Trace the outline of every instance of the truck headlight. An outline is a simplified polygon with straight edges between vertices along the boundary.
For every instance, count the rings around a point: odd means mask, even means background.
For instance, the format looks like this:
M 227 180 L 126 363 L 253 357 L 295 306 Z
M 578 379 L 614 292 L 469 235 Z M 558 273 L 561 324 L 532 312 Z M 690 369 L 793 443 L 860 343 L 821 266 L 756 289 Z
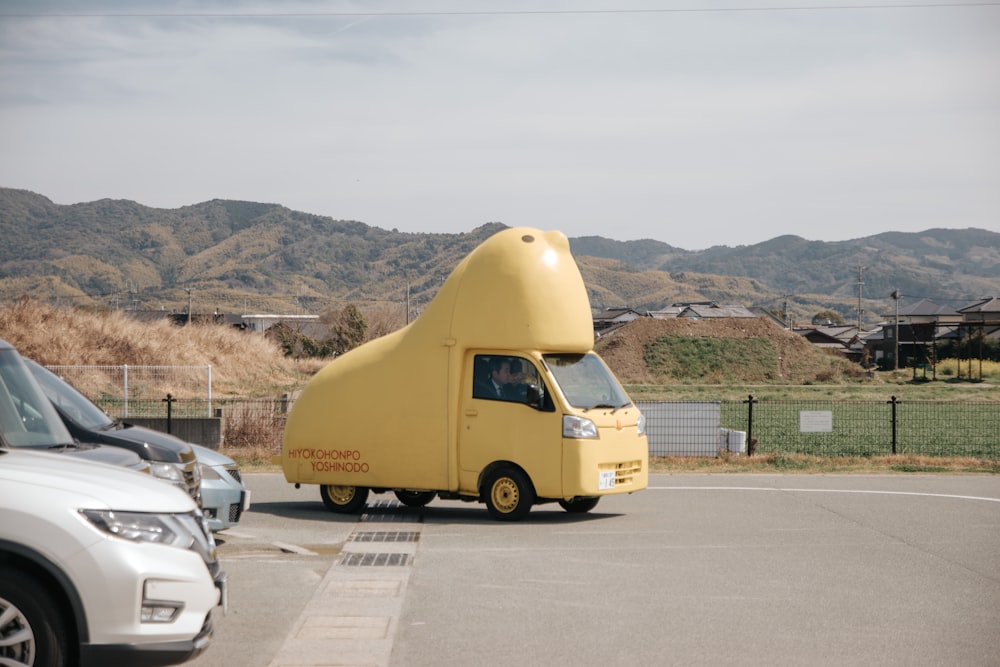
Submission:
M 640 412 L 637 423 L 637 431 L 638 435 L 644 435 L 646 431 L 646 419 L 644 415 Z
M 562 434 L 564 438 L 585 439 L 598 439 L 598 434 L 596 425 L 592 420 L 571 415 L 564 415 Z

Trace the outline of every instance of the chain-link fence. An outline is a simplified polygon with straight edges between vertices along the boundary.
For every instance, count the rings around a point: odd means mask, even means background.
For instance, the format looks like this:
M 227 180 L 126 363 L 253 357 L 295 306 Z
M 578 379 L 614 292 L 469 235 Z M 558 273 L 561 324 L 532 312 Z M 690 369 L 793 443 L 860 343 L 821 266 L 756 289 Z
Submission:
M 75 387 L 82 393 L 116 417 L 158 417 L 166 414 L 165 400 L 163 410 L 156 409 L 155 404 L 169 394 L 172 398 L 188 400 L 173 402 L 174 409 L 180 408 L 189 412 L 175 413 L 175 416 L 212 416 L 212 366 L 79 366 L 55 365 L 46 367 Z
M 900 401 L 893 396 L 884 401 L 765 401 L 750 397 L 742 401 L 696 402 L 639 402 L 646 419 L 651 456 L 717 456 L 720 452 L 753 453 L 795 453 L 822 456 L 876 456 L 896 454 L 1000 459 L 1000 402 L 977 401 L 957 402 L 933 401 Z

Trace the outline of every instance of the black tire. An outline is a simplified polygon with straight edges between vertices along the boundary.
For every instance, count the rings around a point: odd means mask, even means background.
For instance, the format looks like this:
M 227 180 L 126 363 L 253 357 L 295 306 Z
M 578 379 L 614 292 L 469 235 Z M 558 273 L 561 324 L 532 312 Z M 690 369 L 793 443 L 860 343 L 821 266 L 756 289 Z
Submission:
M 432 501 L 436 496 L 436 492 L 432 491 L 396 490 L 394 493 L 399 502 L 408 507 L 423 507 Z
M 10 567 L 0 567 L 0 635 L 4 640 L 0 645 L 0 658 L 17 663 L 32 664 L 36 667 L 60 667 L 68 663 L 69 655 L 63 618 L 51 596 L 37 580 L 25 573 Z
M 559 500 L 559 505 L 565 510 L 570 513 L 586 513 L 594 509 L 598 503 L 601 497 L 576 497 L 570 500 Z
M 523 519 L 530 511 L 536 500 L 536 496 L 533 486 L 525 473 L 519 469 L 512 467 L 501 467 L 489 474 L 485 480 L 482 491 L 482 496 L 492 517 L 500 521 L 517 521 Z
M 333 512 L 341 514 L 353 514 L 358 513 L 365 507 L 369 493 L 369 489 L 365 487 L 330 485 L 320 485 L 320 494 L 323 502 L 327 509 Z

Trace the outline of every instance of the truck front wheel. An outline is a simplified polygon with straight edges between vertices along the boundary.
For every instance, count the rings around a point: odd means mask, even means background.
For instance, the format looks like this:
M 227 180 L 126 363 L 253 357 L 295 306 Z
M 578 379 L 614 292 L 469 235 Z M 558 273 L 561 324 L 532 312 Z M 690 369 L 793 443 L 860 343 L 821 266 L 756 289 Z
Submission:
M 365 507 L 369 493 L 369 489 L 364 487 L 329 485 L 320 485 L 320 494 L 326 508 L 334 513 L 349 514 L 358 513 Z
M 525 517 L 529 512 L 536 499 L 535 492 L 530 481 L 523 471 L 512 467 L 502 467 L 491 473 L 485 480 L 483 496 L 489 512 L 494 519 L 502 521 L 517 521 Z

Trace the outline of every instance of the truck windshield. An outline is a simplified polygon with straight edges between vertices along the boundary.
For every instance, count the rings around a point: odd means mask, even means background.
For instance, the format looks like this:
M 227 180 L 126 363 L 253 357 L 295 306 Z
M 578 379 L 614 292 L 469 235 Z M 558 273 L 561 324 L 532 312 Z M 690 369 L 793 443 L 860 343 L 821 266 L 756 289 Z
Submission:
M 566 398 L 573 407 L 588 409 L 599 407 L 620 408 L 632 404 L 623 388 L 601 360 L 593 353 L 585 354 L 555 354 L 543 355 L 543 359 L 557 382 Z
M 52 405 L 42 392 L 15 350 L 11 349 L 0 349 L 0 433 L 4 442 L 11 447 L 53 447 L 73 444 L 73 440 Z

